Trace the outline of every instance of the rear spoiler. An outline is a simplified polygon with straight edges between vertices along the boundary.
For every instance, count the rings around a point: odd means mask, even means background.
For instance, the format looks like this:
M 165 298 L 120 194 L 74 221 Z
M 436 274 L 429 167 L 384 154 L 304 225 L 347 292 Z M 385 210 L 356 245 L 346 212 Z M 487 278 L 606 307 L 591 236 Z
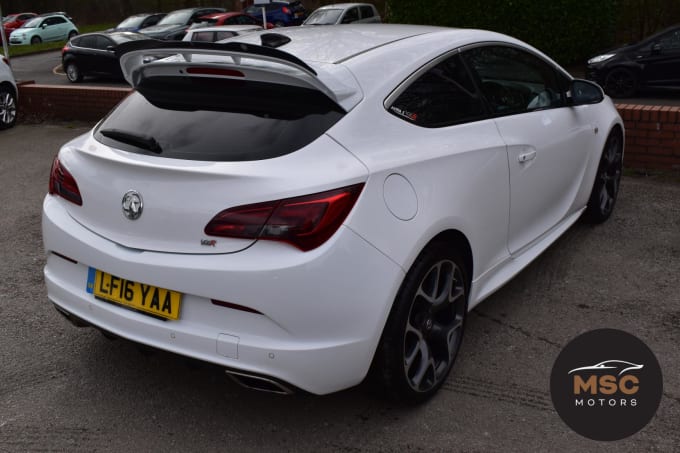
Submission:
M 136 89 L 145 77 L 178 75 L 198 77 L 222 77 L 282 84 L 314 89 L 320 91 L 347 111 L 354 107 L 363 97 L 360 87 L 349 70 L 342 66 L 327 64 L 316 70 L 295 56 L 274 48 L 238 42 L 214 43 L 172 41 L 143 40 L 121 44 L 116 50 L 126 81 Z

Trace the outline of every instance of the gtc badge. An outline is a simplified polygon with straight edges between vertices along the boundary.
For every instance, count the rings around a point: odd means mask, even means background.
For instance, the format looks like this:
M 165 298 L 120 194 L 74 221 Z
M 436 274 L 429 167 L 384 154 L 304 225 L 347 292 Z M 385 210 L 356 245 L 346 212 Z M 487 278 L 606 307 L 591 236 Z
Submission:
M 130 220 L 134 220 L 138 219 L 141 215 L 143 210 L 143 201 L 141 196 L 136 190 L 131 190 L 126 192 L 122 200 L 122 209 L 125 216 L 127 218 Z

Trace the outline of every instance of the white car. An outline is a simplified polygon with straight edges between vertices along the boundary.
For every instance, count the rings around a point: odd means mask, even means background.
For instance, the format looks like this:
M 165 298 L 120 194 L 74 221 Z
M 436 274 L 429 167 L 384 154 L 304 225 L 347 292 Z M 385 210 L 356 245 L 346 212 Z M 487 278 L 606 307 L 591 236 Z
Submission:
M 188 29 L 182 41 L 202 42 L 215 42 L 252 32 L 261 31 L 262 27 L 255 25 L 224 25 L 222 26 L 207 27 Z
M 16 123 L 17 113 L 17 106 L 18 92 L 15 80 L 10 66 L 8 60 L 4 57 L 0 56 L 0 130 L 10 128 Z
M 381 18 L 376 8 L 373 4 L 365 3 L 337 3 L 323 6 L 317 9 L 304 21 L 302 25 L 328 25 L 358 23 L 381 23 Z
M 609 218 L 618 194 L 624 143 L 623 123 L 611 101 L 595 83 L 576 80 L 543 53 L 511 37 L 488 31 L 380 24 L 293 28 L 245 35 L 220 45 L 191 43 L 127 44 L 120 66 L 135 90 L 90 132 L 63 146 L 54 161 L 43 209 L 43 235 L 47 258 L 44 272 L 49 300 L 76 325 L 89 325 L 129 340 L 223 366 L 229 374 L 247 386 L 283 393 L 299 389 L 319 395 L 358 385 L 370 374 L 388 394 L 412 403 L 431 397 L 447 378 L 461 344 L 466 313 L 523 269 L 581 217 L 597 223 Z M 173 57 L 144 64 L 148 55 Z

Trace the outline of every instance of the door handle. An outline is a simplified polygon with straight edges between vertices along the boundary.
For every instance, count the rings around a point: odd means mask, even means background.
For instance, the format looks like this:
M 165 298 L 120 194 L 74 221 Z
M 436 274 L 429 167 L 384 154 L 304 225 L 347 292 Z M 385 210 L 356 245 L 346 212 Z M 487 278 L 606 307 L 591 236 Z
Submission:
M 517 157 L 519 163 L 524 163 L 534 159 L 536 156 L 536 150 L 521 154 Z

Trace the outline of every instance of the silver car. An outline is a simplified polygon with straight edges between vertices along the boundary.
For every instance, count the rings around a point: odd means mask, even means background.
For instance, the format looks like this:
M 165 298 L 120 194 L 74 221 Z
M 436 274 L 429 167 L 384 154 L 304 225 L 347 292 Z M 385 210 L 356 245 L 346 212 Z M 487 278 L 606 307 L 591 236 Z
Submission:
M 381 18 L 374 5 L 366 3 L 340 3 L 323 6 L 317 9 L 304 21 L 303 25 L 328 25 L 357 23 L 381 23 Z
M 15 80 L 7 59 L 3 56 L 0 60 L 0 130 L 12 127 L 16 123 L 17 105 L 17 101 L 18 93 Z

